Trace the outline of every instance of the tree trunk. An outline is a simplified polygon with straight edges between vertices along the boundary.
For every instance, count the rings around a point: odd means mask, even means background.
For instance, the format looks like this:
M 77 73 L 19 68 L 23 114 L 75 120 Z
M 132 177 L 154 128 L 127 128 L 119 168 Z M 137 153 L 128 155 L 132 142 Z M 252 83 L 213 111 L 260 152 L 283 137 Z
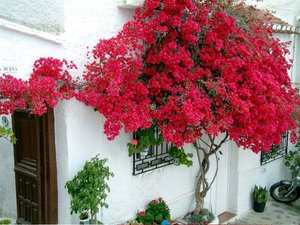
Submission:
M 226 142 L 228 138 L 228 133 L 226 132 L 224 138 L 217 144 L 215 141 L 215 137 L 210 137 L 212 136 L 208 135 L 210 142 L 207 142 L 200 138 L 199 140 L 193 143 L 194 146 L 196 150 L 198 160 L 199 168 L 199 172 L 196 183 L 195 192 L 196 205 L 195 209 L 193 213 L 195 215 L 199 215 L 199 213 L 203 210 L 204 204 L 204 200 L 207 194 L 215 180 L 217 175 L 218 169 L 218 162 L 219 158 L 217 154 L 218 151 L 222 145 L 222 144 Z M 216 160 L 216 169 L 213 177 L 209 183 L 206 176 L 210 168 L 210 158 L 213 154 L 214 155 Z M 200 143 L 200 142 L 205 145 L 203 147 Z
M 204 204 L 204 198 L 206 197 L 201 194 L 203 193 L 195 193 L 196 203 L 196 207 L 193 213 L 195 215 L 199 215 L 202 210 L 203 210 Z

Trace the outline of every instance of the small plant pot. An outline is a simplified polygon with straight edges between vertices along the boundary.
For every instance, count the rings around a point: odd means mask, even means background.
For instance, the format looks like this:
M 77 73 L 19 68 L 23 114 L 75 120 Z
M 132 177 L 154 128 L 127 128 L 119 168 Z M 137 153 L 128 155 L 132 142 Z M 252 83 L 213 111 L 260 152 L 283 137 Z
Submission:
M 259 212 L 260 213 L 264 212 L 266 203 L 261 203 L 254 201 L 253 209 L 255 212 Z
M 180 162 L 178 158 L 174 158 L 174 165 L 176 166 L 180 166 Z
M 145 148 L 144 150 L 140 152 L 140 155 L 144 157 L 146 157 L 147 156 L 149 152 L 149 148 Z
M 80 219 L 79 222 L 80 225 L 86 225 L 90 224 L 90 218 L 85 218 L 87 219 Z

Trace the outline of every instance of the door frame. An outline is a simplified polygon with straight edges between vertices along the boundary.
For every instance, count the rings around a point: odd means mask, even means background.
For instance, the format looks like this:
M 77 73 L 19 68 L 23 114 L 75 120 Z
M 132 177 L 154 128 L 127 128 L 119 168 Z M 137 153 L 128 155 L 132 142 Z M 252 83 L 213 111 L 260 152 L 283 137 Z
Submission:
M 58 205 L 57 178 L 57 165 L 56 160 L 55 139 L 54 116 L 53 109 L 49 108 L 46 114 L 39 116 L 41 117 L 36 116 L 39 121 L 40 140 L 41 144 L 40 151 L 40 163 L 41 173 L 40 177 L 41 185 L 41 204 L 40 208 L 41 216 L 41 221 L 38 223 L 51 224 L 58 224 Z M 25 113 L 29 116 L 35 116 L 30 114 L 30 112 L 26 110 L 17 110 L 16 113 Z M 15 117 L 16 116 L 12 115 L 12 123 L 13 131 L 16 131 Z M 16 144 L 14 146 L 14 154 L 15 160 L 17 159 Z M 19 210 L 17 206 L 17 212 L 19 216 Z M 18 193 L 17 186 L 16 188 L 17 193 Z

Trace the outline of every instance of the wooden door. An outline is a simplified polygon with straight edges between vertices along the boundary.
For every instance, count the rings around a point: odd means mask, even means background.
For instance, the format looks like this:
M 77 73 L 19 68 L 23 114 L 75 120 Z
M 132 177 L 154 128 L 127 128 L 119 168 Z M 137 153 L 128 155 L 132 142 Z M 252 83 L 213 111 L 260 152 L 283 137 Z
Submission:
M 45 223 L 52 224 L 57 223 L 57 192 L 56 169 L 56 165 L 54 141 L 54 122 L 53 111 L 49 109 L 48 113 L 40 117 L 31 115 L 27 112 L 21 111 L 15 112 L 13 116 L 13 128 L 18 142 L 14 145 L 15 163 L 16 192 L 17 210 L 17 223 L 26 224 L 41 224 Z

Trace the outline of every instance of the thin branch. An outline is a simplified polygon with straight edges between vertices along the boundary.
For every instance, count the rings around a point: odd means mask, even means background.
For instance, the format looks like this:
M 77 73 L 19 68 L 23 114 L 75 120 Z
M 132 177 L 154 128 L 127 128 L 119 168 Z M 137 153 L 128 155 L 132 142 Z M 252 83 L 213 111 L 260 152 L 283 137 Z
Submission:
M 201 158 L 199 152 L 199 148 L 201 147 L 199 147 L 197 142 L 193 142 L 193 144 L 196 149 L 197 156 L 199 165 L 201 166 Z
M 210 145 L 205 141 L 201 138 L 198 139 L 203 142 L 206 146 L 210 147 Z
M 216 168 L 214 176 L 208 188 L 208 191 L 210 189 L 215 180 L 218 173 L 219 165 L 219 159 L 217 155 L 217 153 L 215 153 L 216 163 Z
M 229 136 L 227 132 L 226 133 L 226 134 L 224 138 L 222 139 L 218 145 L 215 144 L 216 147 L 213 149 L 214 150 L 210 152 L 209 155 L 212 155 L 216 153 L 223 144 L 227 141 L 228 137 Z

